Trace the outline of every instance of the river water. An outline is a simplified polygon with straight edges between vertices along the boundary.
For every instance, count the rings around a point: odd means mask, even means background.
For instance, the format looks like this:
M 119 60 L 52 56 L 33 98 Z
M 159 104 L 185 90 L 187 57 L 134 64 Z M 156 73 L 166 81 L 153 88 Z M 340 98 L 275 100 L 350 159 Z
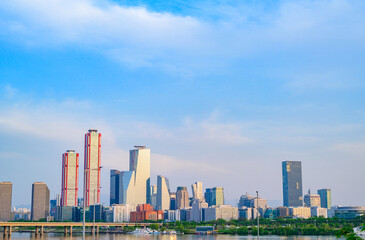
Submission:
M 224 235 L 205 236 L 197 235 L 145 235 L 147 236 L 142 235 L 136 236 L 138 235 L 114 234 L 100 234 L 93 239 L 93 235 L 86 235 L 86 240 L 255 240 L 258 238 L 255 236 L 246 236 Z M 11 237 L 4 237 L 2 233 L 0 233 L 0 240 L 81 240 L 82 238 L 81 234 L 77 233 L 66 237 L 60 233 L 46 233 L 42 236 L 35 236 L 34 233 L 23 233 L 13 232 Z M 260 240 L 341 240 L 337 238 L 332 236 L 291 236 L 287 237 L 283 236 L 260 236 Z

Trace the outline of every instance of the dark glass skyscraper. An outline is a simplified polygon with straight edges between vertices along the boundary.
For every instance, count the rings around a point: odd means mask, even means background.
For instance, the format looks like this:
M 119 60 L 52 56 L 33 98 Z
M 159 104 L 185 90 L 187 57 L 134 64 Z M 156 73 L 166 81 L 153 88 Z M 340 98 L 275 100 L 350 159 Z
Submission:
M 302 177 L 301 162 L 299 161 L 283 161 L 282 164 L 283 186 L 283 205 L 287 207 L 292 207 L 303 206 L 302 181 Z
M 120 179 L 119 181 L 120 171 L 113 169 L 111 170 L 110 171 L 110 206 L 114 204 L 118 204 L 120 203 L 119 194 L 119 185 Z

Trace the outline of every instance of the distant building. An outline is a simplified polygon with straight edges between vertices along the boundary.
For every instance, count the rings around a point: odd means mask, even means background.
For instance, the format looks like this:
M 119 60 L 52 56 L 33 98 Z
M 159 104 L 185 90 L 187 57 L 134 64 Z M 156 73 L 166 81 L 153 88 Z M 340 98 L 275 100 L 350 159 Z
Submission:
M 190 219 L 188 220 L 198 222 L 204 221 L 204 218 L 203 209 L 208 208 L 208 203 L 207 203 L 203 200 L 195 199 L 192 205 L 191 214 Z
M 183 209 L 179 210 L 180 214 L 180 221 L 192 221 L 190 220 L 191 216 L 191 208 L 187 209 Z
M 365 207 L 351 206 L 342 206 L 334 209 L 334 216 L 343 219 L 351 219 L 356 218 L 356 217 L 365 215 Z
M 177 188 L 176 197 L 176 209 L 182 209 L 189 208 L 189 195 L 186 187 L 184 186 Z
M 13 215 L 12 220 L 29 220 L 27 221 L 31 220 L 31 211 L 29 209 L 23 208 L 17 208 L 19 209 L 13 208 L 12 215 Z
M 318 190 L 317 191 L 317 192 L 320 197 L 321 201 L 321 207 L 324 208 L 330 209 L 332 206 L 331 193 L 331 189 L 320 189 Z
M 209 206 L 220 205 L 224 205 L 224 194 L 223 187 L 213 187 L 215 188 L 210 188 L 206 189 L 205 196 L 205 200 L 208 204 Z
M 308 193 L 304 197 L 304 203 L 306 207 L 316 207 L 314 206 L 320 207 L 321 205 L 321 200 L 320 195 L 315 194 L 311 194 L 309 189 Z
M 85 170 L 84 174 L 87 176 L 84 178 L 86 181 L 85 188 L 86 186 L 85 199 L 85 206 L 89 207 L 88 206 L 100 203 L 100 178 L 101 172 L 100 174 L 101 168 L 101 134 L 97 132 L 99 131 L 94 129 L 90 129 L 85 135 L 84 170 Z
M 170 209 L 168 210 L 174 210 L 178 209 L 176 207 L 177 201 L 176 196 L 176 192 L 170 192 Z
M 301 162 L 299 161 L 283 161 L 282 164 L 283 187 L 283 205 L 287 207 L 298 207 L 303 206 L 302 180 L 302 169 Z
M 41 182 L 34 182 L 32 186 L 31 216 L 31 220 L 33 221 L 37 221 L 41 219 L 46 219 L 49 214 L 50 193 L 50 192 L 46 184 Z
M 120 173 L 120 204 L 126 204 L 136 206 L 139 204 L 151 203 L 150 182 L 150 149 L 148 149 L 144 146 L 135 146 L 136 149 L 130 150 L 130 154 L 129 171 L 124 171 Z
M 91 205 L 89 209 L 90 209 L 89 221 L 94 221 L 94 217 L 95 217 L 95 221 L 102 221 L 103 219 L 104 212 L 102 211 L 104 210 L 103 205 L 97 204 L 95 205 Z M 95 210 L 95 214 L 94 212 Z
M 278 207 L 277 210 L 277 217 L 282 218 L 288 217 L 289 215 L 289 208 L 287 207 Z
M 62 171 L 61 194 L 61 201 L 60 206 L 77 206 L 78 192 L 78 186 L 79 178 L 78 180 L 79 168 L 79 153 L 77 153 L 73 150 L 68 150 L 62 154 Z
M 228 221 L 233 219 L 234 220 L 238 219 L 239 217 L 238 207 L 233 207 L 229 205 L 220 205 L 218 206 L 214 206 L 207 208 L 205 208 L 205 215 L 204 220 L 207 221 L 214 221 L 219 219 L 223 219 Z
M 170 191 L 169 182 L 167 178 L 162 176 L 158 175 L 157 180 L 157 209 L 160 210 L 170 210 Z
M 151 191 L 150 189 L 151 197 L 151 202 L 150 204 L 154 207 L 152 208 L 157 209 L 157 185 L 151 185 Z
M 164 220 L 167 222 L 171 222 L 180 221 L 181 217 L 180 219 L 180 210 L 167 210 L 165 211 L 164 212 Z
M 113 169 L 111 170 L 110 171 L 110 206 L 112 206 L 114 204 L 118 204 L 120 203 L 119 194 L 119 187 L 120 181 L 119 179 L 120 175 L 120 171 Z
M 111 206 L 110 209 L 106 210 L 106 221 L 109 222 L 121 223 L 130 221 L 130 213 L 137 210 L 136 209 L 135 207 L 123 204 L 115 204 Z
M 315 207 L 311 207 L 311 217 L 322 217 L 326 218 L 328 217 L 327 212 L 327 208 L 323 208 L 316 206 Z
M 12 183 L 10 182 L 0 182 L 0 221 L 10 221 L 11 219 L 11 213 L 12 195 Z
M 77 212 L 76 213 L 77 207 L 67 206 L 58 206 L 56 207 L 56 211 L 55 220 L 58 221 L 75 221 Z
M 241 196 L 239 201 L 238 206 L 239 208 L 244 207 L 251 207 L 252 200 L 255 198 L 251 196 L 247 193 L 246 194 Z
M 238 209 L 239 213 L 239 218 L 241 219 L 252 220 L 253 218 L 253 208 L 248 207 L 244 206 Z
M 138 205 L 135 212 L 131 212 L 130 215 L 130 222 L 142 222 L 148 220 L 154 221 L 163 220 L 164 218 L 164 211 L 160 210 L 154 210 L 152 206 L 149 204 L 141 204 L 143 205 Z
M 277 215 L 276 210 L 276 209 L 268 208 L 265 212 L 264 214 L 264 218 L 272 220 L 276 218 Z
M 190 187 L 192 187 L 193 199 L 203 199 L 203 187 L 202 182 L 196 182 Z
M 289 207 L 289 216 L 291 216 L 295 218 L 300 218 L 307 219 L 311 217 L 311 208 L 309 207 Z

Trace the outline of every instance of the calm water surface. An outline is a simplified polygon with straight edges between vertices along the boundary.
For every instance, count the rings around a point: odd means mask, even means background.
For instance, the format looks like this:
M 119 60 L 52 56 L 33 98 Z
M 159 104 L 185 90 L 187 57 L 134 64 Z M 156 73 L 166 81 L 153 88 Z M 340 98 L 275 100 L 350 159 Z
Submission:
M 121 234 L 101 234 L 95 237 L 95 240 L 255 240 L 258 238 L 255 236 L 243 236 L 221 235 L 210 236 L 188 235 L 169 236 L 169 235 L 154 235 L 141 236 Z M 31 233 L 21 233 L 13 232 L 11 237 L 4 237 L 2 233 L 0 233 L 0 240 L 81 240 L 82 238 L 81 234 L 77 233 L 77 234 L 74 233 L 72 237 L 68 236 L 66 237 L 60 233 L 46 233 L 42 236 L 36 236 Z M 328 240 L 340 240 L 335 237 L 329 236 L 292 236 L 288 237 L 280 236 L 261 236 L 260 239 L 265 240 Z M 92 235 L 86 235 L 86 240 L 93 240 Z

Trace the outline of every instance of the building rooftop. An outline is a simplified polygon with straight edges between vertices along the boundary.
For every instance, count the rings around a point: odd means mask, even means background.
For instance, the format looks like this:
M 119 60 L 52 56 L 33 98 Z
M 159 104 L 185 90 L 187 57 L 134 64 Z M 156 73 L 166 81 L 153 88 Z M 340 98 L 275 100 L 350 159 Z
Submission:
M 88 132 L 91 133 L 97 133 L 99 131 L 96 129 L 89 129 Z

